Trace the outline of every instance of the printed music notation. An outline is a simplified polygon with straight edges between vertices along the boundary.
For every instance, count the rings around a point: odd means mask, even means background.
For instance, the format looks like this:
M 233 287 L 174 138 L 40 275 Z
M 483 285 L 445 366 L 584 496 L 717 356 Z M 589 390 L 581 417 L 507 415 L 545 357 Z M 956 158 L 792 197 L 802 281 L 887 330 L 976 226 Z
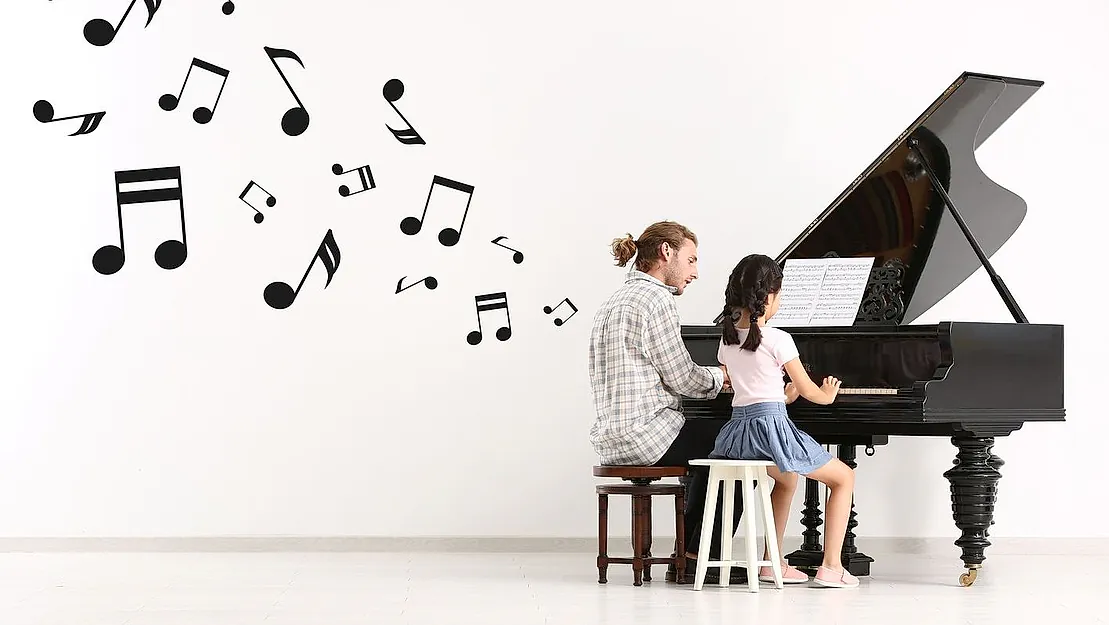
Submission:
M 136 4 L 137 0 L 131 0 L 120 21 L 114 26 L 106 20 L 98 18 L 88 21 L 83 30 L 86 41 L 92 45 L 100 47 L 108 45 L 113 41 L 122 25 Z M 149 26 L 161 4 L 163 0 L 143 0 L 148 16 L 145 26 Z
M 490 242 L 494 244 L 514 252 L 512 258 L 514 263 L 521 264 L 524 259 L 523 253 L 500 243 L 500 241 L 508 239 L 506 236 L 499 236 Z
M 403 95 L 404 91 L 404 83 L 398 79 L 390 79 L 383 87 L 382 92 L 384 98 L 405 123 L 408 127 L 400 130 L 394 129 L 386 124 L 386 126 L 400 143 L 408 145 L 421 144 L 425 144 L 424 140 L 400 111 L 395 104 Z
M 118 223 L 120 240 L 119 245 L 106 245 L 98 249 L 93 256 L 92 263 L 95 270 L 102 275 L 111 275 L 120 270 L 125 262 L 125 253 L 123 209 L 124 205 L 145 204 L 163 201 L 178 201 L 181 223 L 181 240 L 170 239 L 163 242 L 156 249 L 154 256 L 156 264 L 164 269 L 171 270 L 181 266 L 187 258 L 187 245 L 185 233 L 185 219 L 181 170 L 180 166 L 166 167 L 119 171 L 115 172 Z M 151 188 L 154 182 L 166 182 L 171 184 Z
M 564 304 L 565 304 L 573 311 L 565 319 L 558 317 L 555 318 L 553 322 L 556 327 L 561 326 L 578 312 L 577 308 L 568 298 L 564 298 L 561 302 L 554 307 L 546 306 L 543 307 L 543 312 L 548 315 L 552 313 Z
M 778 313 L 767 324 L 778 327 L 832 326 L 849 326 L 854 324 L 874 262 L 874 257 L 866 258 L 842 258 L 788 259 L 785 265 Z
M 342 175 L 354 171 L 358 172 L 362 186 L 362 188 L 352 193 L 348 185 L 344 184 L 338 187 L 338 192 L 340 196 L 345 197 L 363 192 L 370 189 L 377 188 L 369 165 L 365 165 L 352 170 L 344 170 L 340 163 L 335 163 L 332 167 L 332 171 L 334 175 Z
M 198 124 L 207 124 L 212 118 L 227 81 L 230 71 L 197 58 L 193 58 L 179 92 L 176 96 L 170 93 L 163 94 L 158 101 L 160 108 L 166 111 L 172 111 L 176 109 L 185 90 L 192 70 L 195 67 L 221 77 L 221 84 L 213 103 L 210 108 L 201 106 L 194 109 L 192 117 Z
M 483 335 L 481 325 L 482 313 L 497 310 L 505 310 L 505 325 L 496 330 L 495 335 L 499 341 L 507 341 L 512 333 L 506 292 L 501 292 L 475 296 L 475 303 L 478 325 L 478 329 L 470 332 L 467 336 L 467 342 L 471 345 L 477 345 L 482 341 Z
M 81 118 L 82 122 L 78 130 L 68 136 L 76 136 L 91 133 L 97 129 L 107 112 L 100 112 L 55 118 L 55 112 L 51 103 L 46 100 L 37 100 L 33 107 L 33 112 L 35 119 L 42 123 L 49 123 L 66 120 Z
M 272 282 L 264 290 L 264 300 L 271 307 L 278 310 L 288 308 L 295 300 L 317 260 L 321 261 L 327 274 L 325 288 L 330 284 L 339 266 L 340 260 L 340 251 L 330 228 L 325 235 L 317 251 L 295 290 L 288 283 L 281 281 Z
M 265 189 L 251 179 L 239 196 L 239 199 L 245 203 L 257 213 L 253 218 L 255 223 L 260 224 L 264 221 L 264 215 L 256 207 L 244 198 L 253 186 L 262 191 L 267 197 L 265 201 L 266 206 L 271 208 L 275 206 L 278 199 Z
M 424 284 L 428 290 L 433 290 L 437 288 L 438 283 L 435 277 L 429 276 L 410 285 L 402 287 L 403 282 L 407 276 L 404 276 L 398 281 L 395 294 L 398 294 L 405 290 L 422 283 Z
M 458 191 L 466 195 L 466 203 L 462 213 L 461 221 L 457 229 L 447 227 L 442 229 L 437 237 L 441 244 L 448 247 L 453 246 L 458 243 L 468 212 L 474 189 L 472 185 L 459 182 L 435 175 L 433 179 L 423 211 L 419 218 L 412 216 L 404 218 L 399 226 L 403 234 L 414 235 L 420 232 L 427 215 L 432 197 L 437 187 Z
M 292 87 L 284 73 L 277 64 L 277 59 L 286 58 L 296 61 L 303 68 L 305 67 L 303 62 L 296 53 L 290 50 L 280 49 L 264 46 L 264 50 L 296 102 L 298 106 L 291 108 L 284 113 L 281 122 L 282 131 L 289 136 L 297 136 L 303 133 L 309 127 L 310 117 L 301 100 Z

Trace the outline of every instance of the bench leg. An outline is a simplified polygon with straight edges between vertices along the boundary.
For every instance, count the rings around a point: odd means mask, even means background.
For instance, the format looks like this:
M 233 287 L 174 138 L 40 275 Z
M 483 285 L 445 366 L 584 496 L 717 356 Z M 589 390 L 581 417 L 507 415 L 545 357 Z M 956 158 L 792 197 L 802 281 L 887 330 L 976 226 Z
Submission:
M 653 527 L 652 496 L 644 496 L 642 505 L 643 509 L 644 526 L 644 558 L 648 559 L 652 557 L 651 551 L 653 540 Z M 651 581 L 651 566 L 646 564 L 644 570 L 644 581 Z
M 599 553 L 598 551 L 597 565 L 599 574 L 598 581 L 602 584 L 607 583 L 607 570 L 608 566 L 607 545 L 607 539 L 608 521 L 607 517 L 608 505 L 608 494 L 598 494 L 598 500 L 599 522 L 598 543 Z
M 675 495 L 675 521 L 676 533 L 675 556 L 676 582 L 680 584 L 685 583 L 685 568 L 686 560 L 684 554 L 686 550 L 684 536 L 684 517 L 685 499 L 683 494 L 680 493 Z
M 644 567 L 643 556 L 644 541 L 643 536 L 644 527 L 643 512 L 643 496 L 632 495 L 632 532 L 633 564 L 634 586 L 641 586 L 643 579 L 643 571 Z

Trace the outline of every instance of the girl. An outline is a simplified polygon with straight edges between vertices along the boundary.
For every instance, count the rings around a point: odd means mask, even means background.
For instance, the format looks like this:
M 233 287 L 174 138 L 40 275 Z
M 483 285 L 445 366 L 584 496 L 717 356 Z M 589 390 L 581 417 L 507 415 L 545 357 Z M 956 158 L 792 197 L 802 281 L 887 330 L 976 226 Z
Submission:
M 809 435 L 799 430 L 787 415 L 786 406 L 800 395 L 812 402 L 825 405 L 833 402 L 839 390 L 840 380 L 828 376 L 819 388 L 807 375 L 792 337 L 781 329 L 763 326 L 778 311 L 783 272 L 774 260 L 766 256 L 755 254 L 746 257 L 733 269 L 725 293 L 725 320 L 717 359 L 725 367 L 734 392 L 732 416 L 719 433 L 711 457 L 750 460 L 772 460 L 777 467 L 768 467 L 768 473 L 775 482 L 771 494 L 779 553 L 799 473 L 825 484 L 831 489 L 827 507 L 824 558 L 814 580 L 819 585 L 841 588 L 858 586 L 858 579 L 843 568 L 840 555 L 851 505 L 854 481 L 853 471 L 823 448 Z M 785 583 L 808 582 L 808 575 L 782 561 Z M 770 567 L 761 567 L 759 580 L 773 581 Z M 783 367 L 792 382 L 783 388 Z M 769 559 L 768 548 L 763 557 Z

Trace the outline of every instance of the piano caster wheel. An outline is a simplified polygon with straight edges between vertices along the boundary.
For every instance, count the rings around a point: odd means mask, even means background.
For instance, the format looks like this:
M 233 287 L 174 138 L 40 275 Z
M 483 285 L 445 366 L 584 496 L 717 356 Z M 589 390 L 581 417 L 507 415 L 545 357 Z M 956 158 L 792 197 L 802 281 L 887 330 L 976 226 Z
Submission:
M 977 569 L 971 569 L 961 575 L 959 579 L 960 583 L 963 587 L 968 587 L 974 583 L 977 577 Z
M 872 446 L 867 446 L 865 449 L 865 454 L 868 456 L 874 456 L 875 452 L 875 448 Z

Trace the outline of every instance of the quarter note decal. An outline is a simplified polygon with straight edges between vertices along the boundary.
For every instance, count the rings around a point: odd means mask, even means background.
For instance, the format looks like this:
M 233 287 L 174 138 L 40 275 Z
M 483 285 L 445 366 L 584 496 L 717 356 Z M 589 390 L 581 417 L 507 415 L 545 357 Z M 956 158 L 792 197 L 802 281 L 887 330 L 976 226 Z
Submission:
M 486 311 L 504 309 L 506 317 L 505 325 L 496 330 L 495 336 L 499 341 L 507 341 L 511 336 L 511 324 L 508 307 L 507 296 L 505 292 L 495 293 L 475 296 L 475 303 L 478 320 L 478 329 L 469 333 L 466 341 L 471 345 L 477 345 L 482 341 L 483 335 L 481 328 L 481 314 Z
M 266 206 L 271 208 L 275 206 L 277 201 L 276 197 L 260 186 L 252 179 L 239 195 L 239 199 L 248 205 L 257 213 L 253 218 L 255 223 L 261 224 L 264 219 L 264 215 L 248 201 L 244 198 L 252 187 L 256 187 L 266 194 L 267 198 L 265 201 Z
M 363 188 L 352 193 L 346 183 L 338 187 L 339 196 L 346 197 L 353 194 L 357 194 L 376 187 L 369 165 L 357 168 Z M 337 163 L 332 166 L 332 171 L 334 175 L 341 175 L 356 170 L 344 170 L 341 164 Z
M 505 248 L 514 252 L 513 257 L 513 262 L 517 264 L 521 264 L 524 259 L 524 255 L 519 251 L 501 244 L 500 241 L 508 238 L 504 236 L 500 236 L 490 242 L 494 244 Z
M 51 103 L 46 100 L 38 100 L 33 107 L 33 112 L 34 116 L 39 122 L 46 123 L 81 118 L 82 122 L 78 130 L 68 136 L 74 136 L 91 133 L 95 131 L 106 114 L 106 112 L 101 112 L 57 118 L 54 117 L 55 112 Z
M 573 316 L 578 310 L 576 306 L 567 298 L 564 298 L 560 303 L 553 308 L 549 306 L 544 306 L 542 311 L 546 314 L 550 314 L 555 310 L 562 306 L 564 302 L 572 311 L 570 315 L 564 319 L 557 317 L 554 320 L 554 326 L 561 326 Z
M 166 111 L 172 111 L 176 109 L 187 85 L 193 66 L 222 77 L 222 82 L 211 108 L 201 106 L 193 110 L 193 120 L 200 124 L 207 124 L 212 118 L 216 107 L 221 96 L 229 75 L 230 71 L 197 58 L 193 58 L 185 77 L 179 94 L 175 95 L 168 93 L 161 96 L 158 101 L 160 108 Z
M 395 138 L 403 144 L 413 145 L 414 144 L 425 144 L 424 140 L 414 129 L 411 124 L 397 108 L 394 103 L 401 98 L 404 92 L 404 83 L 398 79 L 391 79 L 385 83 L 382 92 L 384 97 L 393 109 L 409 127 L 399 130 L 393 129 L 386 124 L 386 127 L 391 131 Z
M 340 251 L 334 238 L 332 230 L 328 229 L 317 251 L 295 291 L 287 282 L 276 281 L 269 284 L 264 291 L 264 300 L 271 307 L 278 310 L 287 308 L 293 303 L 317 259 L 321 261 L 327 273 L 327 279 L 324 288 L 329 285 L 339 266 L 340 260 Z
M 224 2 L 222 6 L 222 11 L 224 15 L 230 15 L 235 11 L 235 6 L 232 1 L 228 0 L 228 1 Z
M 86 41 L 95 46 L 106 46 L 113 41 L 120 28 L 138 0 L 131 0 L 119 23 L 114 26 L 109 22 L 103 19 L 93 19 L 87 22 L 83 30 Z M 156 12 L 160 7 L 162 0 L 144 0 L 148 15 L 146 26 L 150 24 Z
M 180 166 L 167 167 L 119 171 L 115 172 L 118 223 L 120 238 L 120 245 L 106 245 L 98 249 L 92 260 L 93 267 L 99 274 L 110 275 L 120 270 L 125 262 L 125 250 L 122 209 L 124 205 L 141 204 L 164 201 L 178 201 L 181 223 L 181 241 L 172 239 L 164 241 L 156 249 L 154 256 L 156 264 L 164 269 L 171 270 L 181 266 L 187 258 L 182 178 Z M 169 182 L 173 185 L 164 185 L 153 188 L 150 182 Z
M 448 247 L 453 246 L 458 243 L 466 218 L 474 189 L 472 185 L 459 182 L 435 175 L 432 182 L 422 215 L 418 218 L 410 216 L 403 219 L 400 225 L 401 231 L 408 235 L 415 235 L 421 231 L 424 219 L 426 218 L 431 199 L 437 185 L 449 189 L 459 191 L 466 194 L 466 204 L 457 230 L 449 227 L 442 229 L 437 237 L 441 244 Z
M 292 50 L 279 49 L 264 46 L 264 50 L 298 105 L 286 111 L 282 118 L 281 127 L 287 136 L 297 136 L 303 133 L 309 125 L 310 118 L 308 113 L 286 77 L 276 62 L 280 58 L 286 58 L 294 60 L 304 69 L 304 62 Z
M 396 294 L 413 287 L 423 282 L 428 290 L 434 290 L 438 285 L 436 278 L 432 276 L 429 276 L 412 284 L 402 288 L 401 286 L 404 280 L 408 276 L 404 276 L 398 281 L 395 293 Z

